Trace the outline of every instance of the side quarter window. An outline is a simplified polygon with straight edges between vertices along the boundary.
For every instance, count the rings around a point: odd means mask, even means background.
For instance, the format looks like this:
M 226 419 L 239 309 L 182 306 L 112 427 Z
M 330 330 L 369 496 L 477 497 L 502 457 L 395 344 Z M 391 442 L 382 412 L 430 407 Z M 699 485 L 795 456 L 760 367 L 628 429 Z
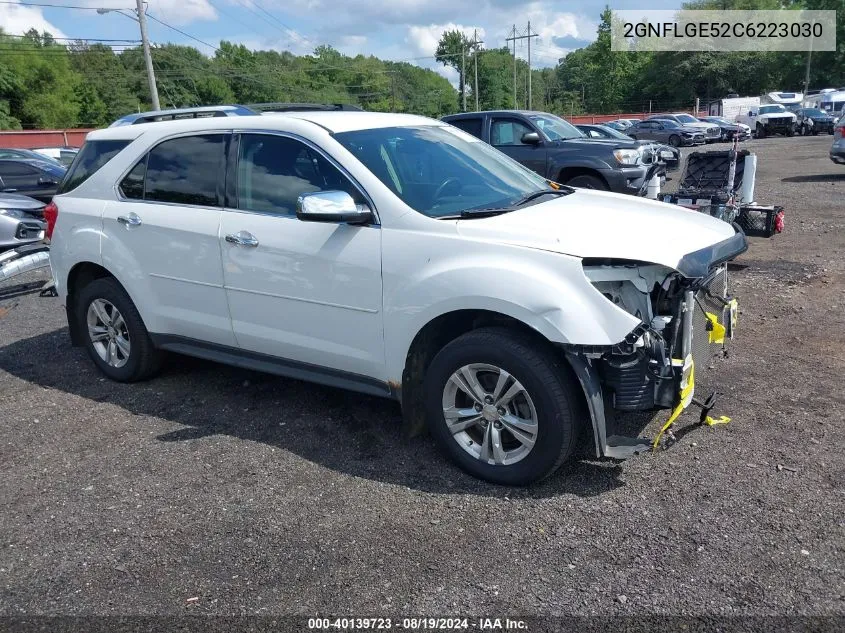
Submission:
M 304 193 L 334 190 L 344 191 L 350 194 L 357 203 L 365 202 L 363 196 L 347 177 L 321 154 L 302 142 L 289 137 L 265 134 L 243 134 L 240 138 L 238 153 L 237 180 L 237 209 L 284 215 L 294 215 L 297 198 Z
M 223 161 L 225 140 L 224 134 L 204 134 L 192 136 L 180 137 L 164 141 L 150 151 L 147 159 L 144 183 L 144 199 L 148 200 L 192 205 L 211 206 L 222 206 Z
M 124 178 L 119 186 L 121 194 L 126 198 L 136 200 L 142 200 L 144 197 L 144 184 L 146 173 L 148 155 L 145 155 L 132 169 Z

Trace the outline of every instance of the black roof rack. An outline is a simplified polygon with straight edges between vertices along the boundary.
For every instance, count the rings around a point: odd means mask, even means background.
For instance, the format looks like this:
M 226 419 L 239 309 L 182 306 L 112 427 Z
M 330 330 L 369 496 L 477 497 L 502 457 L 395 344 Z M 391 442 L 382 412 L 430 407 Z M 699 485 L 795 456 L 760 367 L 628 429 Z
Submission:
M 265 103 L 249 104 L 248 107 L 252 109 L 264 112 L 284 112 L 307 111 L 363 111 L 363 109 L 357 105 L 340 103 L 336 104 L 295 103 L 270 102 L 272 103 Z

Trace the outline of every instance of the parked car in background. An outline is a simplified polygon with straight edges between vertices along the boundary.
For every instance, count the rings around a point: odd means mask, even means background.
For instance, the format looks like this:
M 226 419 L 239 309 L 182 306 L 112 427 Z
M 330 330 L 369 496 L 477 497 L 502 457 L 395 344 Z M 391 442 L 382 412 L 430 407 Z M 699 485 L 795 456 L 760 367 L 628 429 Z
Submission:
M 610 121 L 603 124 L 601 124 L 611 128 L 619 131 L 623 131 L 629 127 L 630 127 L 631 123 L 619 121 Z
M 673 120 L 648 119 L 632 126 L 625 131 L 627 135 L 635 139 L 646 139 L 668 144 L 673 147 L 701 145 L 706 143 L 705 137 L 700 128 L 683 126 Z
M 845 164 L 845 114 L 839 118 L 834 127 L 834 141 L 830 151 L 830 157 L 832 161 L 838 164 Z
M 59 161 L 29 149 L 13 148 L 0 148 L 0 159 L 31 159 L 48 162 L 52 163 L 56 165 L 63 166 Z
M 801 108 L 795 111 L 796 118 L 795 127 L 795 131 L 801 135 L 816 135 L 821 133 L 834 134 L 834 125 L 837 119 L 827 112 L 814 108 Z
M 7 193 L 16 193 L 31 197 L 46 203 L 50 202 L 66 172 L 66 168 L 53 162 L 49 162 L 45 159 L 0 159 L 0 192 Z
M 0 193 L 0 252 L 42 240 L 45 234 L 46 225 L 43 219 L 44 202 L 22 195 L 11 193 Z
M 768 135 L 777 134 L 788 136 L 793 136 L 795 132 L 796 115 L 786 109 L 782 104 L 769 104 L 760 106 L 753 106 L 748 111 L 737 116 L 736 121 L 747 125 L 751 128 L 752 135 L 758 138 L 764 138 Z
M 623 132 L 609 127 L 603 124 L 577 124 L 576 127 L 589 138 L 600 139 L 635 140 Z M 648 146 L 658 153 L 660 160 L 666 163 L 667 170 L 672 171 L 678 168 L 680 160 L 680 150 L 674 147 L 653 141 L 643 140 L 638 141 L 641 147 Z
M 670 120 L 675 122 L 682 126 L 689 128 L 695 128 L 703 134 L 706 142 L 715 142 L 720 140 L 721 136 L 721 132 L 718 126 L 701 120 L 686 113 L 675 113 L 671 114 L 662 114 L 652 116 L 645 120 Z
M 34 148 L 34 152 L 42 156 L 50 158 L 57 161 L 66 167 L 70 165 L 80 149 L 73 147 L 64 146 L 62 147 L 54 147 Z
M 710 123 L 719 127 L 722 141 L 731 141 L 735 140 L 742 141 L 747 140 L 751 138 L 751 133 L 750 129 L 746 124 L 731 122 L 721 117 L 715 116 L 700 117 L 702 121 Z
M 726 262 L 748 249 L 745 236 L 734 226 L 701 213 L 673 208 L 660 202 L 558 185 L 530 171 L 486 144 L 445 123 L 413 115 L 366 112 L 299 112 L 231 121 L 215 118 L 132 125 L 91 132 L 55 200 L 45 210 L 51 242 L 50 265 L 73 345 L 83 346 L 94 365 L 111 380 L 130 382 L 154 376 L 166 350 L 398 400 L 408 429 L 428 428 L 442 450 L 468 473 L 503 485 L 529 484 L 551 474 L 574 453 L 583 432 L 598 457 L 622 459 L 651 448 L 645 440 L 620 436 L 613 422 L 615 411 L 683 410 L 722 346 L 710 346 L 714 322 L 728 328 L 735 321 L 736 303 L 729 294 Z M 569 129 L 539 113 L 526 113 L 533 131 L 523 133 L 510 112 L 482 115 L 492 125 L 506 116 L 511 127 L 493 127 L 499 139 L 565 133 Z M 601 141 L 581 141 L 584 146 L 600 147 Z M 534 149 L 550 150 L 550 139 Z
M 653 157 L 642 150 L 634 140 L 589 140 L 575 127 L 557 116 L 541 112 L 504 110 L 482 112 L 464 113 L 443 117 L 443 121 L 455 126 L 492 145 L 501 151 L 549 180 L 573 186 L 640 195 L 645 195 L 649 180 L 657 170 Z

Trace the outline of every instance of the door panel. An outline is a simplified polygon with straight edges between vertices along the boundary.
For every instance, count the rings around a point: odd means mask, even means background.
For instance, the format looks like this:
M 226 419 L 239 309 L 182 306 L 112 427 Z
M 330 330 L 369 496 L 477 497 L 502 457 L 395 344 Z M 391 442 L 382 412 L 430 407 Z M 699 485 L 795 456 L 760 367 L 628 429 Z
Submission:
M 296 198 L 302 193 L 324 190 L 345 190 L 363 204 L 363 196 L 341 171 L 313 148 L 295 139 L 275 135 L 243 134 L 239 142 L 236 199 L 223 213 L 220 235 L 224 279 L 237 345 L 247 350 L 380 379 L 385 378 L 382 322 L 381 227 L 299 221 L 294 212 Z M 257 240 L 257 245 L 227 242 L 226 237 L 239 234 Z
M 108 202 L 104 208 L 102 253 L 104 265 L 118 275 L 142 312 L 147 327 L 152 333 L 176 335 L 224 345 L 236 346 L 224 290 L 219 238 L 222 207 L 211 206 L 219 199 L 222 204 L 224 134 L 207 134 L 182 137 L 165 141 L 154 148 L 126 177 L 120 187 L 123 200 Z
M 525 133 L 534 132 L 539 133 L 542 140 L 543 136 L 538 130 L 531 127 L 526 123 L 517 119 L 509 118 L 493 118 L 490 125 L 490 135 L 491 145 L 540 175 L 547 178 L 547 149 L 543 143 L 535 144 L 525 144 L 520 140 Z

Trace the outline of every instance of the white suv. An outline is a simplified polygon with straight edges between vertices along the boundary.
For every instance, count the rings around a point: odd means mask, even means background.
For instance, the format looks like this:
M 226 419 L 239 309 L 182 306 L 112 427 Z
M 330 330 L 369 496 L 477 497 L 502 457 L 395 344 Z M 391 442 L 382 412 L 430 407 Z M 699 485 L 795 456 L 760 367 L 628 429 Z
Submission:
M 47 213 L 54 281 L 66 308 L 73 343 L 84 346 L 102 372 L 118 382 L 146 379 L 159 368 L 163 351 L 175 352 L 400 400 L 409 433 L 428 428 L 447 454 L 469 473 L 498 483 L 525 484 L 548 476 L 572 453 L 579 432 L 591 428 L 597 456 L 621 458 L 647 448 L 646 440 L 613 436 L 612 411 L 683 408 L 692 398 L 694 361 L 705 370 L 713 333 L 730 327 L 736 304 L 727 295 L 726 261 L 746 250 L 745 237 L 730 224 L 676 206 L 615 194 L 568 188 L 545 180 L 479 140 L 440 121 L 408 115 L 355 112 L 294 112 L 282 114 L 147 123 L 92 132 Z

